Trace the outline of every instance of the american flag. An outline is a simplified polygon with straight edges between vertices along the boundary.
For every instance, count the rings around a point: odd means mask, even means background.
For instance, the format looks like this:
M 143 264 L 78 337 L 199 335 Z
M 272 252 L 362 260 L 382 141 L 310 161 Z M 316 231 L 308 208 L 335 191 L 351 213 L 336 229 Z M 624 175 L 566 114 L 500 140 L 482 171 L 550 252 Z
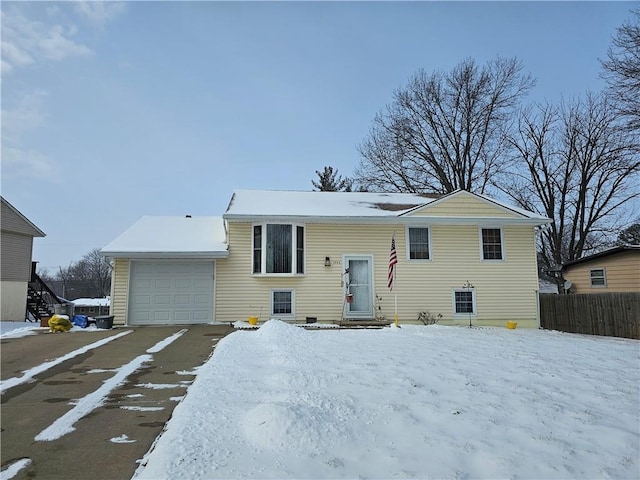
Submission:
M 392 291 L 395 277 L 395 267 L 397 263 L 397 254 L 395 244 L 395 234 L 392 238 L 390 255 L 388 269 L 388 288 Z

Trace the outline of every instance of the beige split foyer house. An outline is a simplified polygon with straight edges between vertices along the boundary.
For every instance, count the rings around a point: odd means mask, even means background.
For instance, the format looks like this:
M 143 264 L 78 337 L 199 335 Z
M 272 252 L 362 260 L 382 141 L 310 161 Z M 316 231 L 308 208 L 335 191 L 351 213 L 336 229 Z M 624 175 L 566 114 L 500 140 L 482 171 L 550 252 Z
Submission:
M 102 254 L 114 260 L 111 312 L 116 323 L 129 325 L 186 324 L 232 322 L 258 316 L 262 322 L 272 317 L 297 323 L 381 319 L 393 320 L 396 303 L 400 323 L 419 323 L 418 312 L 428 311 L 435 316 L 441 315 L 440 324 L 505 325 L 507 321 L 517 321 L 519 327 L 538 327 L 536 245 L 536 232 L 551 220 L 474 193 L 459 191 L 436 198 L 414 194 L 348 192 L 316 192 L 236 190 L 223 217 L 144 217 L 102 249 Z M 388 289 L 388 270 L 392 239 L 394 237 L 398 260 L 393 290 Z

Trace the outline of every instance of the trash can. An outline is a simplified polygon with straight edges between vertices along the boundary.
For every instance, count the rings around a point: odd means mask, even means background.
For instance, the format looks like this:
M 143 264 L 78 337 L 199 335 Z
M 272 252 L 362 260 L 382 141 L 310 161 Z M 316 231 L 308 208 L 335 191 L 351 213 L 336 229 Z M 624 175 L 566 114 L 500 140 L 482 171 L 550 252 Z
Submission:
M 98 329 L 111 329 L 113 326 L 114 316 L 98 316 L 93 318 L 95 318 L 95 324 Z
M 53 305 L 54 309 L 54 313 L 57 315 L 65 315 L 69 317 L 70 320 L 73 317 L 74 313 L 75 305 L 72 303 L 64 303 L 62 304 L 55 304 Z

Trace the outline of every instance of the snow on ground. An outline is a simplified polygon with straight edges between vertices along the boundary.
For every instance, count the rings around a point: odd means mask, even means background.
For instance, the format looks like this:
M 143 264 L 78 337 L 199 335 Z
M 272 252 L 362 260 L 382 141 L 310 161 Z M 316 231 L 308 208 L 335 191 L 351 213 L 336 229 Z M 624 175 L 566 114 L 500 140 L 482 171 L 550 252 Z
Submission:
M 640 442 L 640 341 L 584 336 L 537 330 L 427 326 L 406 326 L 376 330 L 307 331 L 278 321 L 269 321 L 257 331 L 237 331 L 220 341 L 211 359 L 200 369 L 184 400 L 177 406 L 165 430 L 134 476 L 140 479 L 279 478 L 638 478 Z
M 0 339 L 11 338 L 16 338 L 25 336 L 29 335 L 33 335 L 37 333 L 35 330 L 41 328 L 39 323 L 23 322 L 14 322 L 4 321 L 0 323 Z
M 24 337 L 24 336 L 37 334 L 39 329 L 49 333 L 49 327 L 41 327 L 39 323 L 35 323 L 22 321 L 23 322 L 0 322 L 0 339 Z M 94 325 L 83 328 L 74 325 L 67 333 L 88 332 L 104 332 L 104 329 L 99 329 Z
M 22 372 L 22 376 L 18 377 L 11 377 L 0 381 L 0 394 L 3 394 L 9 389 L 25 383 L 31 382 L 35 376 L 40 374 L 70 359 L 78 356 L 108 343 L 133 332 L 132 330 L 127 330 L 111 336 L 104 338 L 96 342 L 79 348 L 53 360 L 50 360 Z

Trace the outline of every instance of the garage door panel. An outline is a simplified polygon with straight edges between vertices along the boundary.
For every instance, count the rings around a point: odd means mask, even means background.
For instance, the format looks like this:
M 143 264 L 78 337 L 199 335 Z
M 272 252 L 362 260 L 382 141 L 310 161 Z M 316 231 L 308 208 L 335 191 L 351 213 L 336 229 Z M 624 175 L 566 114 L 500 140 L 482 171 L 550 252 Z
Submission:
M 157 310 L 153 312 L 153 318 L 155 323 L 165 323 L 163 324 L 169 323 L 170 317 L 170 312 L 167 310 Z
M 206 305 L 209 301 L 209 299 L 208 295 L 205 295 L 197 294 L 193 296 L 193 301 L 194 305 Z
M 132 285 L 137 288 L 151 288 L 153 287 L 153 283 L 151 279 L 150 279 L 137 278 L 132 281 Z
M 178 311 L 174 312 L 174 318 L 175 322 L 190 322 L 191 320 L 191 315 L 189 311 Z
M 153 300 L 155 305 L 163 305 L 163 306 L 172 304 L 171 303 L 171 296 L 169 295 L 154 295 Z
M 178 278 L 180 279 L 176 279 L 174 284 L 175 288 L 180 289 L 187 289 L 191 288 L 192 283 L 190 279 L 186 278 Z
M 137 306 L 138 305 L 144 306 L 145 305 L 151 305 L 151 296 L 147 295 L 135 295 L 132 300 L 133 300 L 133 304 Z
M 166 324 L 209 323 L 213 318 L 213 277 L 214 265 L 212 261 L 132 261 L 131 266 L 130 290 L 129 294 L 130 302 L 128 320 L 129 324 Z
M 197 310 L 193 311 L 193 317 L 194 323 L 202 323 L 208 321 L 208 311 L 204 310 Z
M 181 305 L 179 306 L 190 305 L 192 302 L 192 295 L 179 294 L 174 296 L 174 299 L 175 305 Z

